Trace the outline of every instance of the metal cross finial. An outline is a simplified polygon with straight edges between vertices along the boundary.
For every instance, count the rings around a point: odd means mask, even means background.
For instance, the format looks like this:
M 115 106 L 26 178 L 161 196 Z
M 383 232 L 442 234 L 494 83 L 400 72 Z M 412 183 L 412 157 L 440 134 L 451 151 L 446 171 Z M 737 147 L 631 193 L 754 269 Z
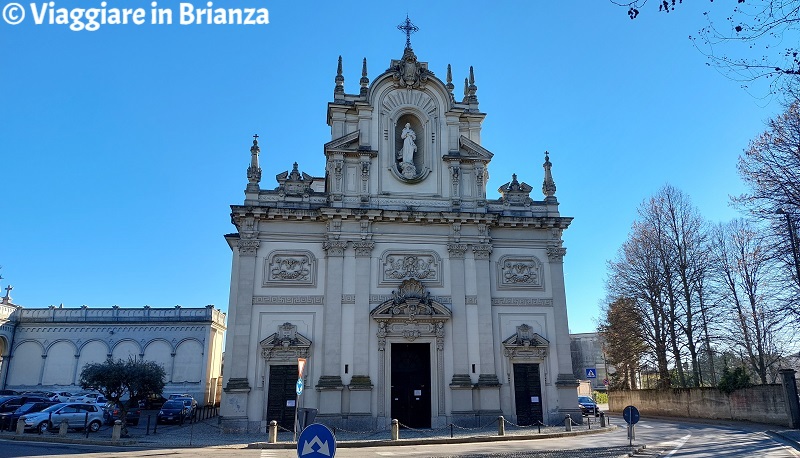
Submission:
M 254 134 L 253 137 L 256 141 L 259 137 L 259 136 L 258 134 Z
M 406 34 L 406 48 L 411 48 L 410 37 L 412 33 L 416 32 L 420 29 L 412 23 L 407 14 L 406 20 L 396 27 L 402 31 Z

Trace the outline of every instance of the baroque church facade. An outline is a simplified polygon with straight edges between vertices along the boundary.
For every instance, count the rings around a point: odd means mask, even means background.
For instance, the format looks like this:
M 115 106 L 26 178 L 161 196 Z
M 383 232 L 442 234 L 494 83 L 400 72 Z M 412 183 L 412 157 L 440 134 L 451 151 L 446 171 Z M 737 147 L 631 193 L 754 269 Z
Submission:
M 324 145 L 325 177 L 314 177 L 300 171 L 298 165 L 278 175 L 275 189 L 262 188 L 257 135 L 253 143 L 244 203 L 232 206 L 231 220 L 237 231 L 225 237 L 233 252 L 225 373 L 221 413 L 224 429 L 263 428 L 271 419 L 291 430 L 296 407 L 317 408 L 317 422 L 348 428 L 384 428 L 397 418 L 403 425 L 420 428 L 486 423 L 500 415 L 519 424 L 558 423 L 568 414 L 581 419 L 571 361 L 563 270 L 562 232 L 573 218 L 560 216 L 549 156 L 544 155 L 542 200 L 531 198 L 533 187 L 513 177 L 499 188 L 500 199 L 486 199 L 489 164 L 494 155 L 481 144 L 481 127 L 485 114 L 480 111 L 472 67 L 465 82 L 463 99 L 456 100 L 449 64 L 444 82 L 420 61 L 407 41 L 401 58 L 392 60 L 387 70 L 370 82 L 364 59 L 359 93 L 346 94 L 340 56 L 332 103 L 326 109 L 332 140 Z M 308 359 L 302 374 L 303 392 L 297 397 L 298 358 Z

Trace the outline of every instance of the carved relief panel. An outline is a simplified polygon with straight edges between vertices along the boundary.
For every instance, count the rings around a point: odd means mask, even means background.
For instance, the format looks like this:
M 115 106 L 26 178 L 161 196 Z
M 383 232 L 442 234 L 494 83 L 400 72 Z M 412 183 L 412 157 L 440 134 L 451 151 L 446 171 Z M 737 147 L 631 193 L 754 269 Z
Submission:
M 521 256 L 507 255 L 500 258 L 497 264 L 498 285 L 498 289 L 523 289 L 544 290 L 544 275 L 542 262 L 534 256 Z
M 264 275 L 263 286 L 315 286 L 316 282 L 316 259 L 312 253 L 307 251 L 273 251 L 264 261 Z
M 384 252 L 381 258 L 379 275 L 380 281 L 379 286 L 394 286 L 399 281 L 411 279 L 423 280 L 427 286 L 442 286 L 442 267 L 441 260 L 437 253 L 432 251 L 397 251 L 392 250 Z

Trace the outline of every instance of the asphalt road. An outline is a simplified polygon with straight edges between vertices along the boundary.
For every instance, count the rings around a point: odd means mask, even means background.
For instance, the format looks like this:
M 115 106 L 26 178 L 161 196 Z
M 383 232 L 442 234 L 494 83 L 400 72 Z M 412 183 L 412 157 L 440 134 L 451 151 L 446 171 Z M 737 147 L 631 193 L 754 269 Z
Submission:
M 766 433 L 770 426 L 732 423 L 707 424 L 691 422 L 643 419 L 637 426 L 634 446 L 641 451 L 636 456 L 657 456 L 665 458 L 711 457 L 756 458 L 800 457 L 800 452 Z M 597 435 L 577 436 L 569 438 L 501 442 L 355 448 L 337 448 L 335 456 L 343 458 L 428 457 L 465 457 L 558 458 L 617 457 L 630 450 L 626 431 L 623 427 L 613 431 Z M 232 447 L 180 448 L 169 449 L 133 447 L 82 446 L 50 443 L 2 441 L 0 445 L 0 458 L 33 457 L 56 457 L 75 455 L 88 458 L 168 457 L 173 458 L 233 457 L 254 458 L 292 458 L 297 456 L 296 450 L 244 449 Z M 322 458 L 316 452 L 302 458 Z M 614 424 L 622 424 L 621 419 L 615 418 Z M 642 445 L 646 445 L 647 449 L 641 450 Z

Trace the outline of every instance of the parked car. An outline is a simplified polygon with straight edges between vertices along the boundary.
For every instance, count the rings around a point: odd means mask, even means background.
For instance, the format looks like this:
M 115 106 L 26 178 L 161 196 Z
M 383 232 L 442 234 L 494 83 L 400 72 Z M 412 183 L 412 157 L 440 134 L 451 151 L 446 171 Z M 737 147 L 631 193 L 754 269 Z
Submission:
M 93 432 L 98 431 L 102 425 L 104 412 L 101 408 L 93 404 L 85 403 L 59 403 L 46 408 L 39 412 L 22 415 L 20 418 L 24 421 L 26 430 L 32 429 L 44 432 L 51 428 L 56 427 L 65 419 L 68 423 L 68 428 L 83 429 L 85 424 L 88 425 L 88 429 Z
M 173 393 L 168 396 L 168 399 L 185 398 L 191 398 L 193 397 L 189 394 L 185 393 L 181 394 Z
M 4 430 L 7 429 L 13 431 L 20 416 L 30 413 L 38 412 L 57 403 L 49 401 L 45 401 L 41 402 L 29 402 L 24 404 L 12 412 L 8 412 L 0 413 L 0 430 Z
M 117 403 L 112 402 L 114 401 L 109 401 L 104 408 L 105 424 L 113 425 L 116 420 L 120 419 L 121 411 L 121 406 Z M 127 403 L 128 409 L 126 417 L 126 424 L 138 426 L 141 415 L 141 409 L 139 406 L 138 402 L 122 401 Z
M 197 407 L 197 402 L 194 398 L 190 397 L 179 397 L 170 400 L 182 401 L 184 404 L 189 410 L 189 414 L 190 416 L 194 415 L 195 412 Z
M 599 411 L 596 404 L 592 398 L 587 396 L 579 396 L 578 401 L 583 415 L 590 415 L 599 416 Z
M 52 401 L 59 402 L 68 402 L 69 398 L 73 396 L 70 392 L 49 392 L 44 395 Z
M 11 396 L 18 395 L 19 393 L 13 390 L 3 389 L 5 390 L 0 390 L 0 396 Z
M 21 396 L 8 396 L 0 398 L 0 413 L 10 412 L 14 411 L 24 404 L 30 402 L 45 402 L 50 400 L 42 396 L 37 396 L 23 395 Z
M 157 415 L 156 423 L 165 423 L 170 422 L 179 423 L 183 421 L 188 421 L 190 418 L 190 409 L 180 400 L 167 400 L 162 406 Z

